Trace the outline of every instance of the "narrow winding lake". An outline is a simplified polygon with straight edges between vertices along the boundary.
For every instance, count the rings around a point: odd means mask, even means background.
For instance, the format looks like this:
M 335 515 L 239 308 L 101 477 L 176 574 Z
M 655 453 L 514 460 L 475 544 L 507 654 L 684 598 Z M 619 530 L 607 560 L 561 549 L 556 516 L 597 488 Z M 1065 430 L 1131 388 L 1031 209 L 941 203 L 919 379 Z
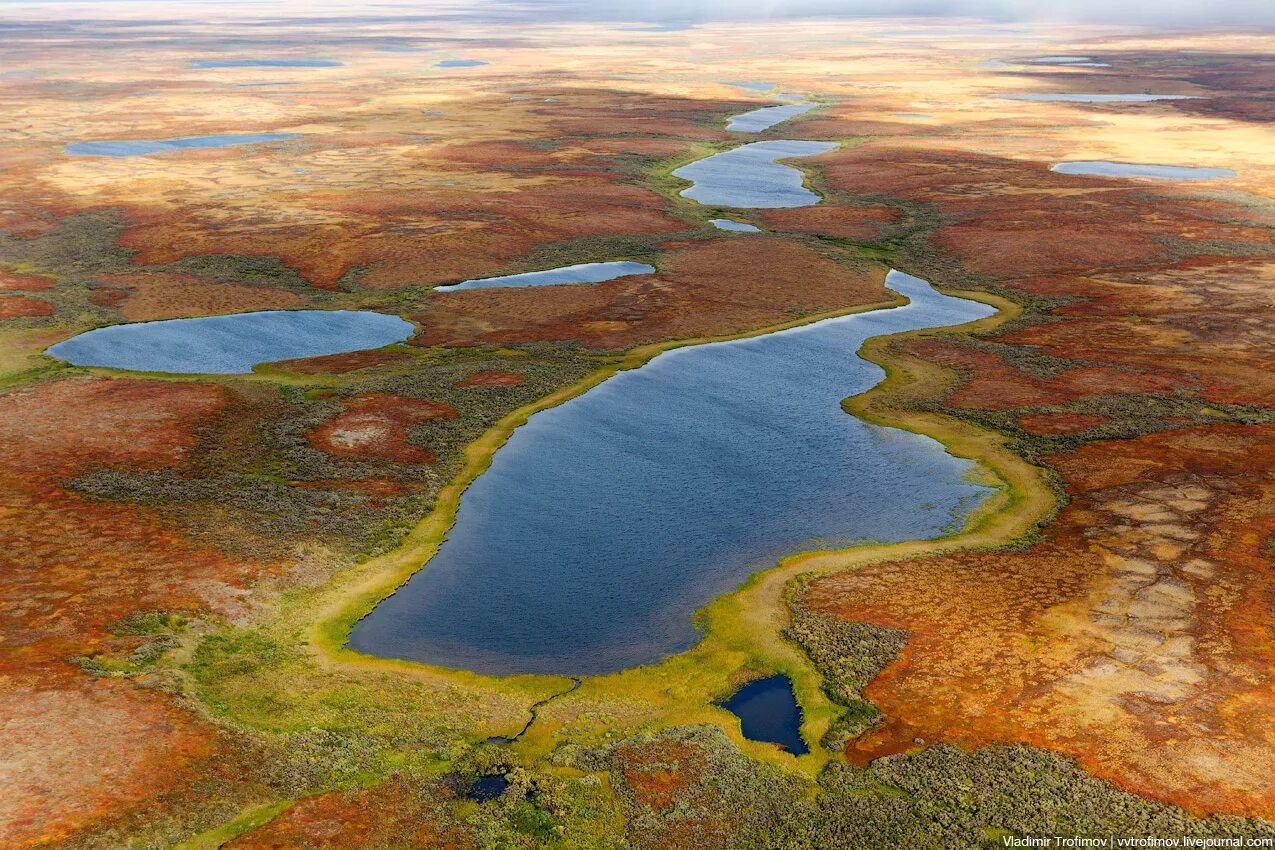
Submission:
M 791 118 L 805 113 L 815 108 L 816 104 L 812 103 L 795 103 L 761 108 L 733 116 L 728 121 L 726 127 L 727 131 L 742 132 L 760 132 Z
M 91 330 L 49 347 L 45 353 L 72 364 L 132 370 L 190 374 L 238 374 L 251 372 L 254 364 L 375 348 L 407 339 L 415 330 L 412 324 L 397 316 L 367 311 L 299 310 L 295 311 L 269 311 L 113 325 Z
M 747 144 L 698 160 L 673 171 L 672 175 L 692 182 L 692 186 L 679 192 L 683 196 L 709 206 L 744 208 L 787 208 L 813 205 L 820 200 L 819 196 L 805 187 L 802 172 L 777 160 L 817 155 L 833 150 L 838 146 L 831 142 L 778 140 Z
M 601 674 L 657 660 L 695 643 L 691 612 L 787 553 L 869 540 L 890 541 L 934 537 L 951 528 L 988 491 L 966 479 L 972 464 L 949 455 L 931 438 L 865 423 L 841 410 L 840 401 L 879 382 L 883 372 L 854 353 L 868 336 L 961 323 L 992 314 L 989 306 L 939 294 L 923 280 L 894 271 L 887 284 L 912 299 L 908 306 L 847 316 L 749 339 L 688 347 L 664 353 L 640 368 L 618 374 L 584 395 L 536 415 L 517 431 L 462 497 L 456 522 L 436 557 L 354 628 L 349 643 L 362 652 L 490 673 Z

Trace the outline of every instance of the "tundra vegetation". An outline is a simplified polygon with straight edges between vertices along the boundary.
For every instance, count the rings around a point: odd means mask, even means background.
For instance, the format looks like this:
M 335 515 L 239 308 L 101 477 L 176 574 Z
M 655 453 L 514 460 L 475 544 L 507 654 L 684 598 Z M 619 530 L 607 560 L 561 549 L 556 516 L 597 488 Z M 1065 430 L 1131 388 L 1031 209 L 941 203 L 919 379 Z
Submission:
M 341 62 L 288 68 L 303 84 L 273 91 L 278 69 L 190 67 L 225 42 L 221 23 L 156 21 L 163 38 L 141 40 L 111 6 L 90 25 L 58 20 L 35 4 L 8 37 L 0 100 L 23 122 L 0 139 L 0 552 L 0 728 L 4 728 L 0 842 L 8 847 L 259 848 L 983 847 L 1025 834 L 1271 836 L 1275 817 L 1275 651 L 1270 604 L 1275 517 L 1272 262 L 1271 38 L 1260 34 L 1135 33 L 1057 27 L 1025 49 L 1019 29 L 938 24 L 923 47 L 887 21 L 706 24 L 684 32 L 648 32 L 580 22 L 547 27 L 404 16 L 272 22 L 270 55 Z M 464 487 L 520 421 L 672 346 L 753 333 L 894 302 L 881 283 L 890 266 L 998 306 L 999 316 L 964 327 L 869 341 L 861 353 L 886 369 L 886 382 L 843 406 L 872 421 L 925 432 L 980 463 L 999 495 L 947 539 L 793 555 L 702 609 L 700 645 L 656 664 L 599 678 L 492 677 L 358 655 L 342 648 L 348 628 L 430 556 Z M 284 308 L 374 309 L 410 318 L 419 331 L 401 346 L 262 365 L 244 376 L 173 376 L 74 367 L 43 355 L 46 346 L 94 327 L 128 321 Z M 756 137 L 838 142 L 836 151 L 793 163 L 824 201 L 814 207 L 746 212 L 703 207 L 679 196 L 678 166 L 739 143 L 725 119 L 773 101 L 715 80 L 761 79 L 817 96 L 821 107 Z M 811 753 L 797 757 L 741 736 L 737 719 L 714 704 L 744 681 L 775 672 L 792 679 Z M 616 259 L 652 263 L 657 273 L 584 286 L 434 292 L 457 280 Z M 65 156 L 68 142 L 173 136 L 296 132 L 271 144 L 114 158 Z M 1056 173 L 1049 165 L 1074 158 L 1234 168 L 1225 184 L 1194 185 Z M 1035 103 L 992 96 L 1024 90 L 1200 95 L 1142 104 Z M 450 70 L 388 45 L 443 49 L 458 38 L 488 65 Z M 1090 56 L 1103 67 L 979 64 L 983 59 L 1046 54 Z M 500 775 L 508 786 L 490 801 L 471 799 L 472 781 Z M 744 238 L 711 227 L 725 216 L 764 230 Z M 262 59 L 244 43 L 226 58 Z

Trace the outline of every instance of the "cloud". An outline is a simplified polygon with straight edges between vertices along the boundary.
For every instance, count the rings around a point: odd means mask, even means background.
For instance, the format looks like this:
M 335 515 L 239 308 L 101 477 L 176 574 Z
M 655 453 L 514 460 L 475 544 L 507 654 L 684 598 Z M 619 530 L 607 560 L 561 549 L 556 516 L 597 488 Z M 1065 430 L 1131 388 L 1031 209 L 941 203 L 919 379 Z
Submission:
M 971 17 L 997 21 L 1060 21 L 1207 28 L 1275 26 L 1275 4 L 1269 0 L 871 0 L 548 0 L 547 4 L 582 19 L 678 22 L 721 20 L 745 20 L 829 16 L 870 17 Z

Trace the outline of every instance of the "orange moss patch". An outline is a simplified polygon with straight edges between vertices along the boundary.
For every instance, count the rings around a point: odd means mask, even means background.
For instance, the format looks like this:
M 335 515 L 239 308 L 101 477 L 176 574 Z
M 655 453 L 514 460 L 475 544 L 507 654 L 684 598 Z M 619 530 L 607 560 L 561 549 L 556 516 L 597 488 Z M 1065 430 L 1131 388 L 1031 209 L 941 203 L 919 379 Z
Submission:
M 374 350 L 368 350 L 280 361 L 273 366 L 285 371 L 307 374 L 341 374 L 384 364 L 404 362 L 411 359 L 410 355 L 400 351 Z
M 134 273 L 100 275 L 95 280 L 107 289 L 95 294 L 95 301 L 101 297 L 117 308 L 128 321 L 137 321 L 189 317 L 260 310 L 287 309 L 303 306 L 307 301 L 295 292 L 266 287 L 216 281 L 187 274 Z
M 1093 415 L 1068 413 L 1040 413 L 1019 418 L 1019 423 L 1021 428 L 1030 433 L 1042 435 L 1050 435 L 1080 432 L 1101 425 L 1107 421 L 1105 417 Z
M 54 284 L 53 280 L 48 277 L 14 272 L 0 268 L 0 292 L 13 291 L 38 291 L 50 289 Z
M 512 386 L 521 385 L 525 380 L 525 376 L 516 372 L 493 370 L 483 370 L 472 373 L 461 380 L 452 385 L 456 388 L 502 386 Z
M 399 462 L 432 464 L 437 459 L 432 451 L 407 443 L 407 427 L 431 419 L 454 419 L 459 414 L 454 407 L 441 402 L 421 400 L 374 392 L 343 401 L 346 410 L 307 433 L 307 440 L 316 448 L 334 455 L 356 458 L 377 458 Z
M 1275 693 L 1268 687 L 1275 670 L 1275 638 L 1269 628 L 1269 593 L 1275 568 L 1263 548 L 1275 531 L 1275 428 L 1196 428 L 1087 447 L 1052 459 L 1066 480 L 1072 500 L 1046 532 L 1044 541 L 1027 552 L 974 552 L 871 566 L 815 581 L 806 604 L 839 617 L 910 630 L 907 652 L 872 682 L 865 694 L 884 712 L 886 723 L 847 747 L 847 757 L 859 762 L 909 748 L 917 738 L 972 747 L 998 741 L 1020 741 L 1074 756 L 1091 772 L 1141 794 L 1172 802 L 1195 812 L 1215 811 L 1270 817 L 1275 811 Z
M 425 850 L 464 850 L 473 846 L 467 832 L 452 820 L 445 803 L 447 792 L 438 783 L 420 788 L 400 779 L 392 780 L 369 789 L 346 792 L 333 792 L 300 801 L 266 824 L 240 836 L 225 845 L 226 850 L 344 850 L 355 847 L 419 848 Z
M 838 206 L 831 204 L 822 204 L 814 206 L 761 211 L 759 215 L 767 229 L 782 230 L 821 235 L 835 236 L 858 242 L 872 242 L 881 238 L 886 227 L 898 219 L 898 214 L 893 210 L 883 207 L 849 206 Z
M 70 833 L 157 803 L 159 796 L 193 779 L 221 777 L 229 760 L 218 729 L 176 707 L 169 697 L 122 682 L 90 679 L 66 660 L 102 651 L 113 641 L 105 626 L 137 610 L 214 610 L 229 614 L 238 610 L 241 583 L 274 566 L 243 563 L 187 541 L 149 508 L 85 499 L 63 488 L 63 479 L 102 467 L 158 468 L 182 464 L 195 441 L 192 428 L 218 415 L 225 407 L 225 390 L 213 384 L 68 378 L 0 394 L 0 561 L 0 643 L 0 679 L 7 684 L 0 711 L 7 733 L 4 763 L 6 795 L 0 801 L 0 843 L 10 847 L 57 840 Z
M 0 319 L 9 318 L 34 317 L 40 317 L 52 315 L 54 306 L 50 303 L 40 299 L 15 296 L 0 297 Z

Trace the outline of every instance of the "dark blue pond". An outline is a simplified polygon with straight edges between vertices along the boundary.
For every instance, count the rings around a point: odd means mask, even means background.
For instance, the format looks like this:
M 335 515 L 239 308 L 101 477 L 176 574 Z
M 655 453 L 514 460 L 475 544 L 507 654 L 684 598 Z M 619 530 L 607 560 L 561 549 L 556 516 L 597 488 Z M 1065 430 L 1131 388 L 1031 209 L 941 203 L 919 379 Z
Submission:
M 782 140 L 751 143 L 709 156 L 674 170 L 672 175 L 693 182 L 691 187 L 681 191 L 681 195 L 710 206 L 749 208 L 787 208 L 814 205 L 821 197 L 805 188 L 801 171 L 776 160 L 816 155 L 833 150 L 838 146 L 830 142 Z
M 816 104 L 812 103 L 795 103 L 761 108 L 730 117 L 726 126 L 727 131 L 742 132 L 761 132 L 777 124 L 815 108 Z
M 343 63 L 332 59 L 278 58 L 276 59 L 232 59 L 210 60 L 192 60 L 188 62 L 188 66 L 194 69 L 262 68 L 315 68 L 342 67 Z
M 843 412 L 840 401 L 879 382 L 883 371 L 855 355 L 867 337 L 909 329 L 963 323 L 993 313 L 987 305 L 941 295 L 920 279 L 891 271 L 888 284 L 912 300 L 904 307 L 847 316 L 750 339 L 688 347 L 664 353 L 638 369 L 620 373 L 582 396 L 535 415 L 514 434 L 462 497 L 456 522 L 436 556 L 354 628 L 349 644 L 361 652 L 489 673 L 601 674 L 659 660 L 696 642 L 691 613 L 786 553 L 865 541 L 894 541 L 940 536 L 988 491 L 966 479 L 972 464 L 949 455 L 931 438 L 866 423 Z
M 507 789 L 509 785 L 507 777 L 503 775 L 489 775 L 480 777 L 471 782 L 466 792 L 466 797 L 477 802 L 486 802 L 500 797 Z
M 178 150 L 204 148 L 216 148 L 272 142 L 295 138 L 299 134 L 285 133 L 269 133 L 265 134 L 231 134 L 152 140 L 112 140 L 77 142 L 64 145 L 63 154 L 75 156 L 96 156 L 123 157 L 138 156 Z
M 789 680 L 785 675 L 775 675 L 747 683 L 720 705 L 740 718 L 742 735 L 749 740 L 775 743 L 794 755 L 801 755 L 810 751 L 800 735 L 801 714 Z
M 258 363 L 376 348 L 404 340 L 415 331 L 412 324 L 394 315 L 361 311 L 301 310 L 297 311 L 271 311 L 115 325 L 94 329 L 49 347 L 45 353 L 76 365 L 99 366 L 140 371 L 199 374 L 247 374 Z

